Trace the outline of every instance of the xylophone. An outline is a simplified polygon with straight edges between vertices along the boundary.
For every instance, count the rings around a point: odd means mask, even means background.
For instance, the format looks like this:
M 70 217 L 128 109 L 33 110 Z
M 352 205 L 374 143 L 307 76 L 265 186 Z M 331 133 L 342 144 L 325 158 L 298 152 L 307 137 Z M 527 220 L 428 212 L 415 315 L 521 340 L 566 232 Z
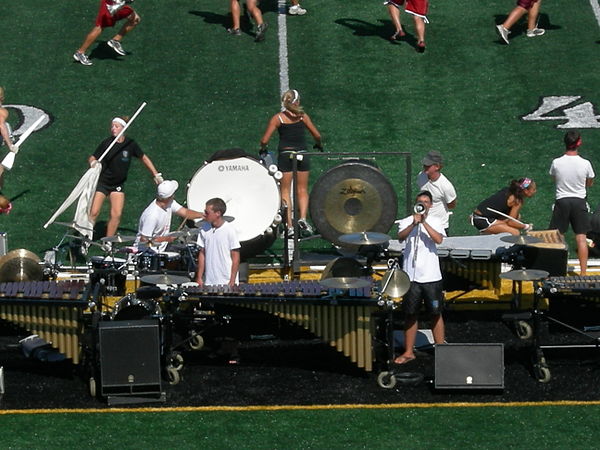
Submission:
M 76 281 L 50 281 L 12 282 L 0 283 L 0 319 L 8 321 L 33 333 L 38 335 L 72 360 L 74 364 L 78 364 L 80 360 L 80 339 L 83 332 L 82 313 L 89 303 L 83 298 L 86 285 L 84 280 Z
M 542 285 L 542 290 L 545 295 L 551 297 L 560 295 L 561 296 L 575 296 L 585 298 L 594 298 L 600 301 L 600 276 L 579 276 L 557 277 L 550 277 L 545 280 Z
M 359 367 L 372 372 L 374 354 L 372 350 L 372 339 L 374 331 L 374 320 L 371 314 L 380 309 L 370 287 L 344 290 L 323 288 L 317 281 L 292 281 L 279 283 L 241 284 L 233 288 L 222 286 L 185 287 L 188 301 L 197 301 L 226 304 L 253 309 L 266 312 L 299 325 L 316 335 L 343 354 Z

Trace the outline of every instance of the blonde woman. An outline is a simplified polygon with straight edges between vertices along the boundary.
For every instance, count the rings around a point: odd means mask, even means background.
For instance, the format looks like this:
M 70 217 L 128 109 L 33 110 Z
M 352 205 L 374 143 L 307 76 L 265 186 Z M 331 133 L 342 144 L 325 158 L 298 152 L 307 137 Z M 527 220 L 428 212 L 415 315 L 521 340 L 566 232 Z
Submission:
M 282 97 L 282 111 L 276 114 L 270 119 L 265 132 L 260 142 L 261 152 L 266 151 L 268 143 L 275 130 L 279 132 L 278 161 L 278 166 L 284 175 L 281 181 L 281 197 L 288 207 L 287 217 L 288 235 L 293 229 L 291 206 L 291 188 L 293 175 L 292 170 L 292 154 L 297 153 L 307 152 L 305 129 L 313 136 L 315 143 L 313 147 L 322 151 L 321 135 L 310 118 L 300 105 L 300 96 L 297 90 L 292 89 L 285 92 Z M 299 217 L 298 222 L 300 229 L 308 234 L 312 234 L 312 228 L 306 220 L 309 199 L 308 192 L 308 184 L 310 165 L 310 158 L 306 156 L 297 161 L 297 193 Z

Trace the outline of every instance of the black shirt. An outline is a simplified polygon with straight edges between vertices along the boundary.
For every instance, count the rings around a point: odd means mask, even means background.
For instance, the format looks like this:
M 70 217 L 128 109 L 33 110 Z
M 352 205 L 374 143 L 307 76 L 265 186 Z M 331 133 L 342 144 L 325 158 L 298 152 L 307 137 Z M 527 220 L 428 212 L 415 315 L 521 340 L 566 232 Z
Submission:
M 143 152 L 135 141 L 126 136 L 123 143 L 116 143 L 107 155 L 102 159 L 102 169 L 99 180 L 100 184 L 111 186 L 121 185 L 126 181 L 132 157 L 140 158 L 144 156 Z M 113 137 L 109 137 L 100 143 L 93 155 L 98 160 L 113 140 Z
M 507 205 L 507 201 L 509 194 L 509 188 L 505 187 L 488 198 L 484 200 L 478 205 L 477 209 L 481 214 L 484 218 L 485 217 L 492 219 L 504 219 L 505 217 L 499 215 L 488 210 L 487 208 L 491 208 L 506 214 L 509 214 L 511 208 Z

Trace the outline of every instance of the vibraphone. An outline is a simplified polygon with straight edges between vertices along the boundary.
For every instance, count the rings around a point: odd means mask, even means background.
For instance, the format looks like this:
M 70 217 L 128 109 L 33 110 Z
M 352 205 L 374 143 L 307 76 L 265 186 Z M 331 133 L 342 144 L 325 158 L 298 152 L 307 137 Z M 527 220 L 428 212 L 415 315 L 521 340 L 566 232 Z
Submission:
M 542 289 L 545 295 L 551 297 L 560 295 L 561 296 L 576 296 L 582 298 L 588 298 L 591 300 L 595 299 L 600 301 L 600 276 L 570 276 L 566 277 L 550 277 L 546 279 L 542 285 Z
M 299 325 L 322 339 L 347 357 L 359 367 L 372 372 L 374 354 L 372 348 L 372 339 L 374 332 L 374 321 L 372 315 L 379 307 L 370 287 L 358 289 L 339 290 L 323 288 L 317 281 L 292 281 L 279 283 L 243 284 L 231 289 L 223 286 L 189 287 L 186 290 L 189 301 L 227 304 L 264 311 Z
M 76 281 L 46 281 L 24 282 L 9 282 L 0 284 L 0 319 L 8 321 L 31 332 L 38 335 L 72 360 L 74 364 L 78 364 L 80 360 L 80 339 L 83 333 L 82 312 L 88 305 L 87 300 L 83 299 L 86 283 L 82 280 Z

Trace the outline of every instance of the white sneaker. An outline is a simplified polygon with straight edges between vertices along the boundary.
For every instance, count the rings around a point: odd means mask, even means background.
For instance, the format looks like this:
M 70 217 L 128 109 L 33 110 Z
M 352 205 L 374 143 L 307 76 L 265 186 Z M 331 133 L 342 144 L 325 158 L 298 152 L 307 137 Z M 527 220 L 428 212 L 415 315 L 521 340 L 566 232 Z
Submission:
M 114 39 L 110 39 L 107 43 L 114 51 L 120 55 L 124 56 L 127 54 L 126 53 L 122 46 L 120 42 Z
M 545 29 L 537 28 L 537 27 L 531 30 L 527 30 L 526 36 L 530 38 L 544 35 L 545 33 Z
M 87 66 L 92 65 L 92 63 L 84 53 L 77 52 L 73 54 L 73 58 L 77 61 L 81 63 L 82 65 L 86 65 Z
M 509 44 L 508 36 L 510 33 L 510 31 L 505 28 L 504 28 L 502 24 L 498 25 L 496 25 L 496 28 L 499 35 L 503 41 L 507 44 Z
M 292 15 L 302 15 L 306 14 L 307 10 L 302 8 L 299 4 L 297 5 L 291 6 L 289 9 L 289 14 Z

